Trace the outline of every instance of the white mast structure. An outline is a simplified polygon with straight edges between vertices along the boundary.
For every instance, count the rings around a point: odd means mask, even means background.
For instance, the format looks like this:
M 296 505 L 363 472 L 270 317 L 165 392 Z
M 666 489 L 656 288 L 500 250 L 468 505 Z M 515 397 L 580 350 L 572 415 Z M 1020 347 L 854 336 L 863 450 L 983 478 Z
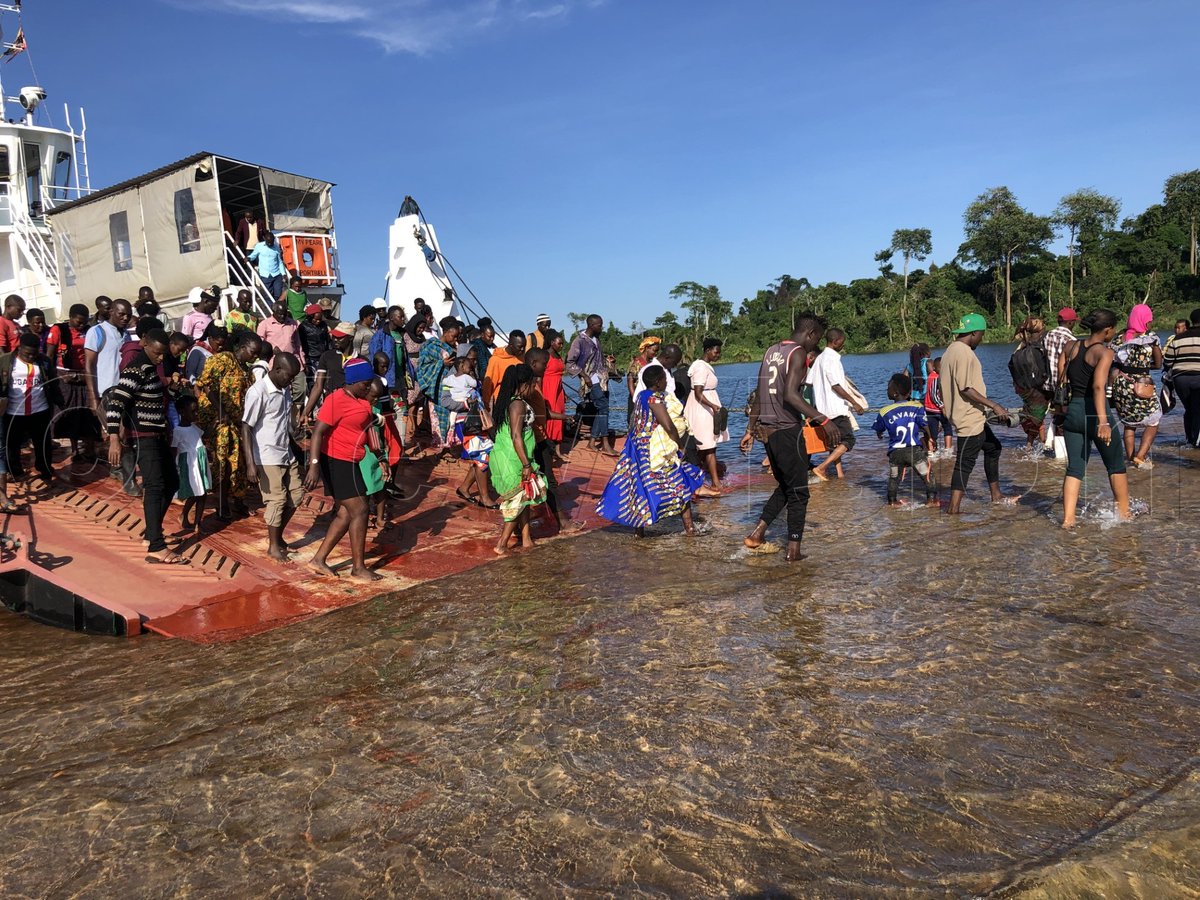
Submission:
M 387 304 L 402 306 L 408 315 L 412 316 L 415 299 L 420 298 L 433 310 L 435 324 L 443 318 L 451 316 L 472 324 L 489 313 L 473 295 L 470 301 L 463 298 L 453 285 L 446 267 L 454 268 L 442 254 L 436 231 L 425 219 L 415 201 L 407 196 L 397 216 L 389 228 L 389 266 L 387 278 Z M 502 336 L 498 323 L 493 323 L 498 336 Z
M 42 308 L 49 323 L 67 318 L 62 308 L 60 278 L 51 231 L 44 218 L 45 211 L 91 193 L 86 147 L 86 117 L 79 109 L 80 132 L 74 132 L 69 109 L 64 105 L 65 128 L 54 128 L 43 110 L 44 125 L 36 124 L 37 113 L 48 93 L 37 83 L 21 87 L 15 95 L 10 95 L 0 79 L 0 202 L 0 297 L 14 293 L 24 297 L 28 308 Z M 28 51 L 23 28 L 21 3 L 0 2 L 0 47 L 8 61 Z M 14 119 L 9 117 L 10 104 L 21 108 Z M 61 277 L 74 278 L 74 272 L 63 272 Z M 9 38 L 15 20 L 16 32 Z

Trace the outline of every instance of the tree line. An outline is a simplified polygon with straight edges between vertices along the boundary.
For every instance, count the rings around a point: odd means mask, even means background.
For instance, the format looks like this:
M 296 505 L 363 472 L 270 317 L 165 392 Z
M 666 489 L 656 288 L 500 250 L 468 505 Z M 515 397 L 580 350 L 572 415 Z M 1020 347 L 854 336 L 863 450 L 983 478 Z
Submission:
M 651 321 L 634 321 L 625 330 L 610 321 L 603 339 L 623 367 L 633 355 L 643 334 L 652 334 L 682 345 L 689 358 L 696 356 L 704 336 L 721 337 L 726 361 L 758 360 L 764 348 L 786 334 L 799 313 L 813 310 L 847 332 L 847 352 L 879 352 L 906 348 L 917 341 L 944 346 L 961 314 L 982 311 L 989 321 L 989 342 L 1010 342 L 1017 324 L 1032 314 L 1053 323 L 1058 309 L 1069 305 L 1083 312 L 1104 305 L 1124 316 L 1135 303 L 1148 302 L 1154 309 L 1158 327 L 1165 328 L 1200 304 L 1200 277 L 1197 273 L 1197 222 L 1200 217 L 1200 169 L 1173 175 L 1164 182 L 1162 201 L 1122 220 L 1119 200 L 1085 187 L 1063 196 L 1054 210 L 1042 215 L 1025 209 L 1010 189 L 1002 185 L 983 192 L 963 211 L 964 239 L 951 260 L 922 266 L 932 255 L 932 232 L 926 228 L 897 228 L 888 245 L 874 255 L 878 275 L 814 286 L 807 278 L 782 275 L 735 308 L 715 286 L 684 280 L 668 292 L 679 311 L 665 311 Z M 1048 248 L 1057 235 L 1066 241 L 1066 254 L 1055 254 Z M 580 328 L 585 314 L 570 313 L 571 323 Z

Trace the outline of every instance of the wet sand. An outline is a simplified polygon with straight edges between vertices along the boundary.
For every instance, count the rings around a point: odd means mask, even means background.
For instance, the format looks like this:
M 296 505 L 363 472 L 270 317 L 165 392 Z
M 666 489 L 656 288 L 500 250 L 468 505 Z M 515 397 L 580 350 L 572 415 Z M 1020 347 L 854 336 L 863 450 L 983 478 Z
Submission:
M 1024 498 L 1013 510 L 988 506 L 979 471 L 960 522 L 926 509 L 885 509 L 883 453 L 870 435 L 846 461 L 851 481 L 814 487 L 806 562 L 788 566 L 779 555 L 748 555 L 738 547 L 766 495 L 759 487 L 701 507 L 706 533 L 688 540 L 672 522 L 643 542 L 615 529 L 551 544 L 487 567 L 229 645 L 197 646 L 150 636 L 121 640 L 87 638 L 0 615 L 6 690 L 0 704 L 0 894 L 7 896 L 348 896 L 352 895 L 943 896 L 1028 893 L 1033 896 L 1192 896 L 1200 887 L 1195 743 L 1200 732 L 1200 617 L 1195 608 L 1200 454 L 1160 444 L 1154 470 L 1130 476 L 1142 516 L 1113 528 L 1102 470 L 1092 463 L 1083 528 L 1065 536 L 1056 527 L 1061 467 L 1007 450 L 1001 473 Z

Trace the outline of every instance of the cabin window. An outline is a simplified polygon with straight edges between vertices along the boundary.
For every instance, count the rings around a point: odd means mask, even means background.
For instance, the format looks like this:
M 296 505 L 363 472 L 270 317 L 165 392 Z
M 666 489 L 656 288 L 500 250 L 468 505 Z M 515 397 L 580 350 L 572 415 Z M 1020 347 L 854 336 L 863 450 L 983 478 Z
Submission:
M 9 179 L 11 171 L 9 156 L 9 148 L 6 146 L 0 146 L 0 180 L 6 181 Z
M 109 220 L 110 236 L 114 265 L 114 271 L 127 271 L 132 269 L 133 265 L 127 212 L 123 211 L 110 215 Z
M 179 250 L 181 254 L 200 250 L 200 237 L 194 205 L 194 200 L 191 188 L 176 191 L 174 195 L 174 212 L 179 244 Z
M 42 189 L 42 170 L 39 144 L 26 143 L 23 145 L 25 162 L 26 188 L 30 216 L 34 218 L 40 218 L 43 212 Z
M 54 166 L 52 174 L 52 181 L 54 188 L 52 194 L 53 200 L 60 201 L 68 200 L 68 191 L 71 173 L 72 157 L 69 152 L 60 150 L 56 153 Z
M 267 190 L 268 208 L 273 220 L 276 216 L 299 217 L 313 219 L 318 218 L 320 213 L 321 193 L 314 191 L 303 191 L 276 185 L 268 185 Z

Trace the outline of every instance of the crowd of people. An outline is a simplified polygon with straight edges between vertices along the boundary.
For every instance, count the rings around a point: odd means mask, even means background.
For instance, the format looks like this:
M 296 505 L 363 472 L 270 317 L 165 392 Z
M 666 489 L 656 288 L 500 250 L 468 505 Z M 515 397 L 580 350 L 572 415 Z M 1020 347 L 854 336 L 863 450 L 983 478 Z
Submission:
M 909 471 L 922 480 L 926 506 L 942 507 L 931 457 L 953 454 L 947 514 L 958 515 L 973 471 L 981 455 L 991 502 L 1010 505 L 1018 501 L 1002 491 L 1000 480 L 1001 443 L 992 426 L 1022 427 L 1029 447 L 1053 448 L 1057 432 L 1067 464 L 1063 486 L 1063 528 L 1076 527 L 1079 496 L 1091 448 L 1095 447 L 1106 466 L 1119 520 L 1131 517 L 1126 465 L 1151 468 L 1150 452 L 1161 417 L 1178 399 L 1184 406 L 1185 443 L 1200 447 L 1200 308 L 1175 324 L 1175 334 L 1160 348 L 1150 307 L 1140 303 L 1132 309 L 1123 331 L 1113 310 L 1097 309 L 1080 321 L 1074 309 L 1060 310 L 1057 327 L 1048 333 L 1042 320 L 1033 316 L 1021 323 L 1009 367 L 1013 388 L 1023 403 L 1016 415 L 990 397 L 977 351 L 988 325 L 979 313 L 962 316 L 943 355 L 935 359 L 927 344 L 913 345 L 905 370 L 892 375 L 886 387 L 889 403 L 878 411 L 871 429 L 888 442 L 887 504 L 904 505 L 898 486 Z M 747 409 L 747 428 L 739 447 L 746 453 L 759 440 L 777 486 L 744 544 L 751 549 L 763 547 L 771 523 L 787 510 L 787 559 L 799 559 L 811 483 L 844 476 L 840 462 L 855 446 L 856 417 L 868 411 L 866 400 L 845 372 L 840 355 L 846 335 L 813 315 L 798 318 L 793 335 L 767 349 Z M 663 516 L 683 515 L 685 532 L 692 533 L 691 501 L 703 495 L 704 469 L 688 453 L 689 446 L 708 448 L 724 424 L 711 363 L 719 357 L 720 342 L 706 339 L 703 356 L 689 370 L 695 392 L 685 391 L 689 406 L 680 410 L 674 382 L 678 375 L 654 360 L 669 353 L 653 336 L 644 340 L 626 372 L 631 394 L 630 428 L 624 451 L 598 508 L 603 516 L 642 532 Z M 1165 368 L 1161 390 L 1155 386 L 1150 372 Z
M 691 534 L 693 500 L 722 497 L 724 469 L 715 448 L 729 439 L 728 415 L 719 393 L 720 339 L 706 338 L 687 367 L 681 346 L 646 336 L 625 371 L 629 400 L 626 438 L 618 451 L 608 383 L 621 376 L 602 344 L 603 318 L 592 314 L 569 342 L 542 313 L 529 333 L 513 329 L 499 347 L 492 321 L 439 320 L 420 298 L 411 311 L 377 302 L 360 308 L 354 321 L 338 320 L 329 303 L 309 303 L 301 280 L 292 278 L 265 319 L 256 313 L 248 290 L 219 319 L 220 290 L 194 288 L 191 309 L 175 327 L 146 286 L 135 303 L 98 297 L 93 310 L 73 305 L 66 322 L 49 326 L 43 313 L 10 295 L 0 318 L 0 398 L 4 403 L 5 440 L 0 443 L 0 511 L 15 512 L 7 482 L 26 479 L 21 450 L 33 444 L 34 490 L 53 484 L 52 441 L 69 441 L 74 462 L 92 462 L 103 440 L 111 473 L 128 493 L 143 498 L 148 563 L 187 564 L 162 531 L 172 501 L 182 500 L 182 537 L 203 530 L 210 497 L 218 521 L 249 516 L 251 487 L 261 501 L 270 557 L 283 563 L 292 557 L 283 532 L 306 492 L 322 488 L 336 506 L 310 566 L 322 575 L 337 575 L 328 558 L 343 539 L 349 539 L 352 577 L 371 580 L 381 577 L 366 565 L 367 534 L 388 524 L 388 499 L 413 493 L 401 463 L 429 456 L 463 461 L 457 501 L 497 511 L 503 523 L 494 551 L 533 546 L 531 519 L 539 506 L 563 529 L 555 470 L 564 460 L 566 437 L 588 431 L 593 450 L 617 461 L 596 509 L 603 517 L 642 533 L 653 523 L 678 514 Z M 992 425 L 1021 426 L 1030 444 L 1062 442 L 1066 460 L 1063 527 L 1072 528 L 1089 450 L 1094 445 L 1107 468 L 1119 518 L 1130 516 L 1126 466 L 1146 467 L 1164 407 L 1182 401 L 1187 443 L 1200 445 L 1200 309 L 1160 347 L 1149 306 L 1134 306 L 1122 331 L 1112 310 L 1095 310 L 1081 322 L 1073 309 L 1062 309 L 1053 331 L 1032 316 L 1021 324 L 1009 368 L 1022 407 L 1016 416 L 989 396 L 977 350 L 988 326 L 980 314 L 963 315 L 941 357 L 915 344 L 905 369 L 891 376 L 872 428 L 888 447 L 887 503 L 901 506 L 900 485 L 909 472 L 922 481 L 927 506 L 942 505 L 931 457 L 954 452 L 946 512 L 957 515 L 980 455 L 992 503 L 1014 503 L 999 486 L 1001 446 Z M 786 510 L 788 559 L 799 559 L 811 482 L 840 477 L 868 403 L 842 366 L 845 333 L 813 315 L 801 315 L 791 336 L 766 349 L 749 403 L 743 453 L 759 441 L 777 486 L 744 544 L 760 549 L 774 520 Z M 575 414 L 567 412 L 567 381 L 579 381 Z M 1162 391 L 1149 372 L 1166 367 Z

